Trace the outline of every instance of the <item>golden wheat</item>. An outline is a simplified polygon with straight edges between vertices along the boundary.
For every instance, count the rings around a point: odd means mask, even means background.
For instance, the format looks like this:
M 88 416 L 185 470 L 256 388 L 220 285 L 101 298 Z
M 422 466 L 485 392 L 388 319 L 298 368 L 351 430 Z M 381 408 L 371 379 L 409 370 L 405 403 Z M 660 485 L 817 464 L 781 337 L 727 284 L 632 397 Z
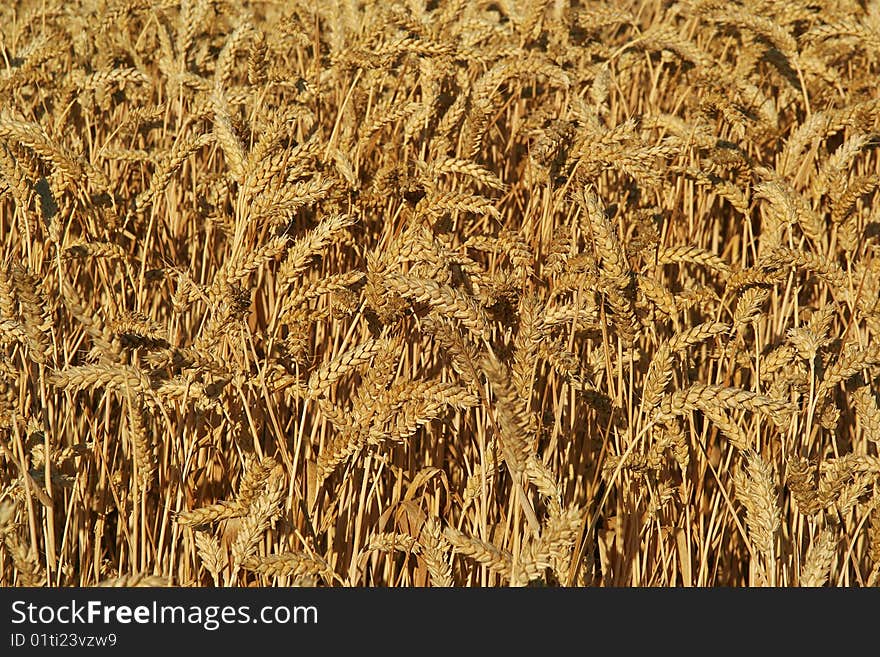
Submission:
M 0 524 L 0 585 L 369 586 L 627 586 L 876 585 L 880 580 L 878 489 L 880 430 L 880 274 L 876 7 L 840 0 L 823 3 L 566 1 L 353 3 L 118 2 L 17 0 L 0 6 Z

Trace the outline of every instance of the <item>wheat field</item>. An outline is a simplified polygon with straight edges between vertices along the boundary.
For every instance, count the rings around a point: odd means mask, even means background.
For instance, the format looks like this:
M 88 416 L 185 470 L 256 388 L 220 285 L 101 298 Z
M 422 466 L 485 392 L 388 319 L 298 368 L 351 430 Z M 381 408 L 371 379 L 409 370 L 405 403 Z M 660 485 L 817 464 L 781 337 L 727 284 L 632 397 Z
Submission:
M 12 0 L 0 8 L 0 580 L 3 586 L 735 586 L 875 586 L 880 584 L 880 156 L 880 1 L 330 0 Z

